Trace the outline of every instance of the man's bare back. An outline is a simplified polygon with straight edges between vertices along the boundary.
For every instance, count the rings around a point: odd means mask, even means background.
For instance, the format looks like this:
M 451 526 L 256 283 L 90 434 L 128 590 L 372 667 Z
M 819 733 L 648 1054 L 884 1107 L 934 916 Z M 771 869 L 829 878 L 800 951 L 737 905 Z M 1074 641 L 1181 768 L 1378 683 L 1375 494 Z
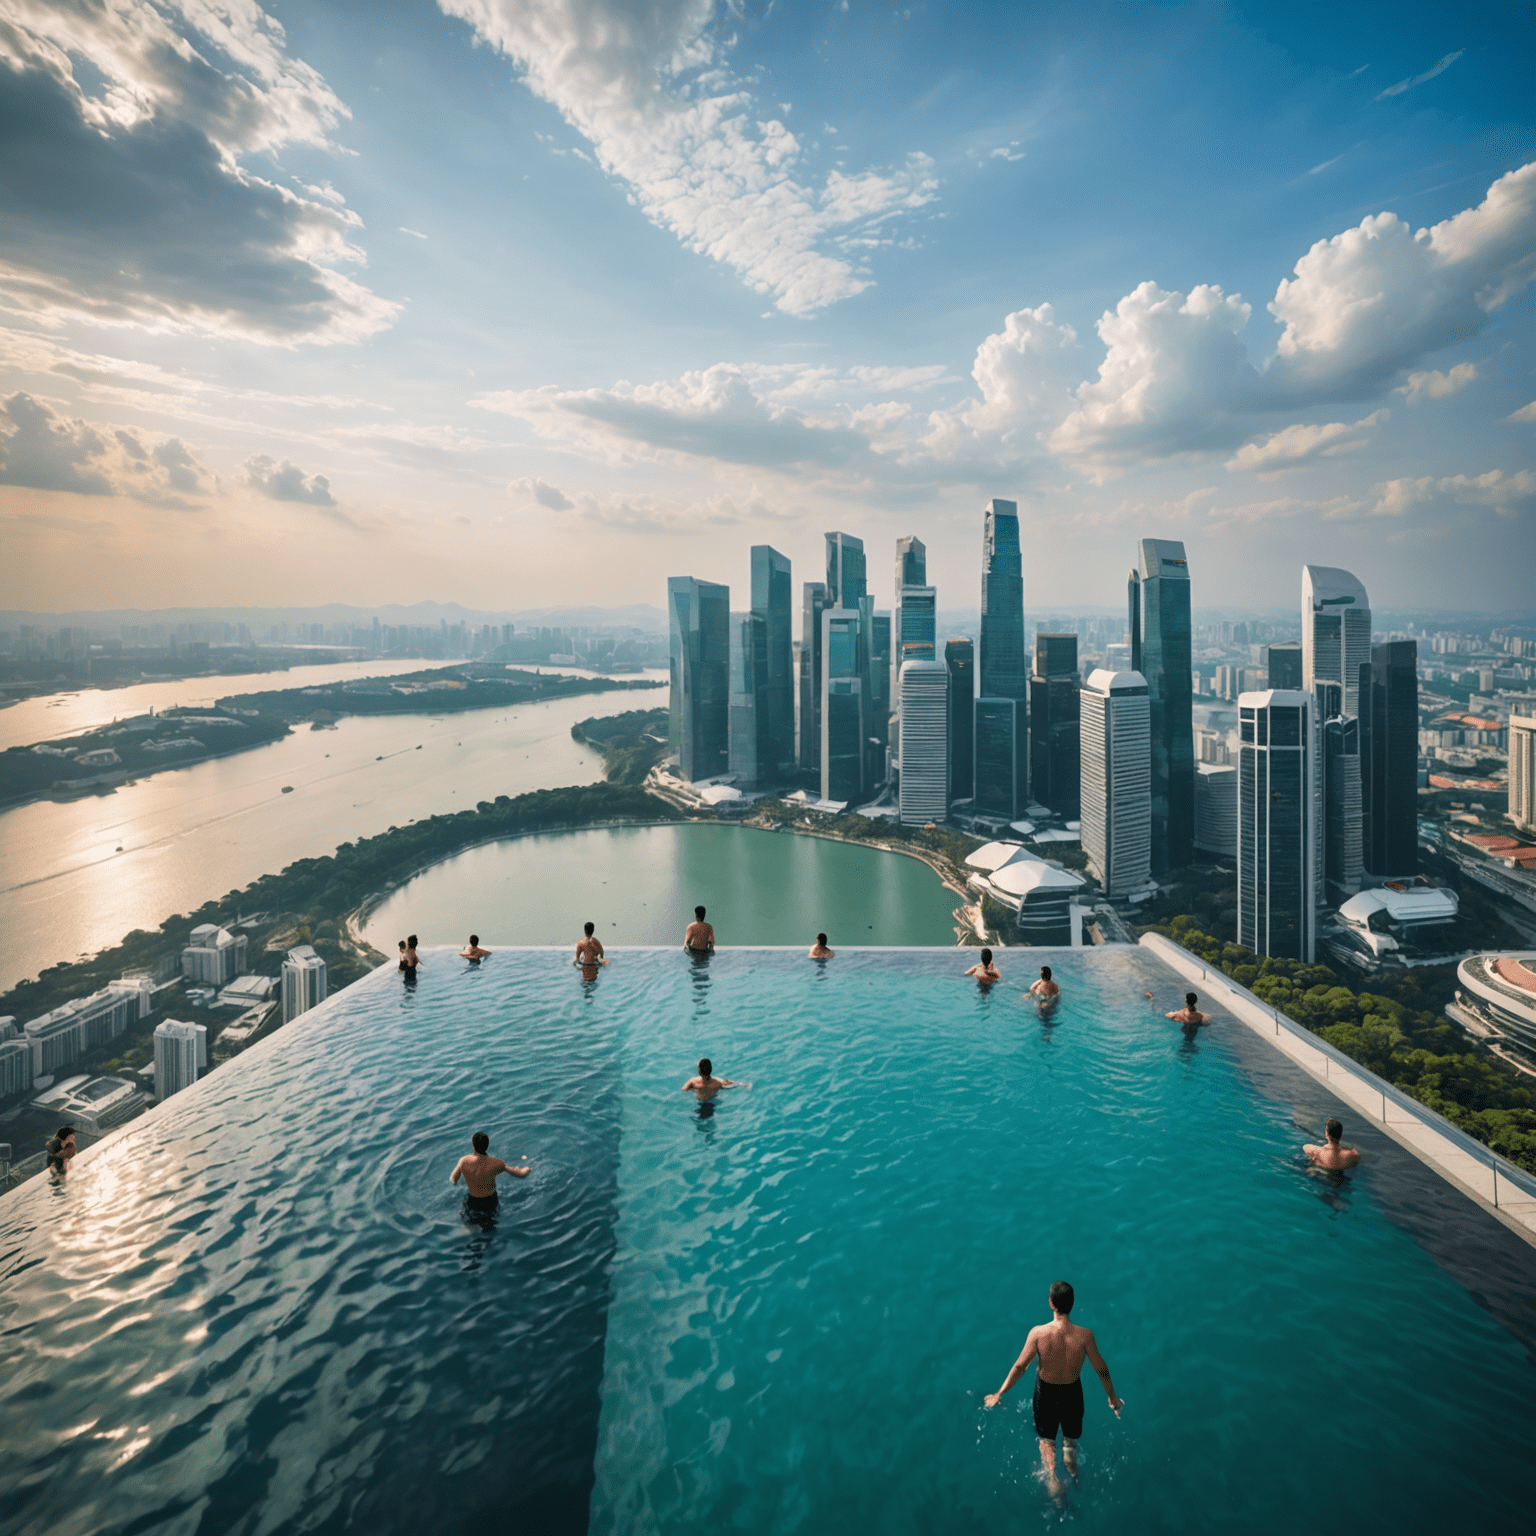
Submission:
M 585 967 L 594 967 L 605 962 L 603 945 L 594 937 L 585 937 L 576 945 L 576 963 Z
M 733 1088 L 749 1088 L 752 1084 L 715 1077 L 712 1070 L 712 1064 L 708 1057 L 700 1060 L 698 1074 L 684 1083 L 682 1091 L 694 1093 L 701 1102 L 710 1102 L 722 1089 Z
M 450 1183 L 464 1182 L 470 1195 L 478 1199 L 489 1199 L 497 1196 L 496 1178 L 503 1173 L 522 1178 L 528 1177 L 532 1170 L 527 1166 L 512 1166 L 500 1158 L 478 1151 L 461 1158 L 450 1176 Z
M 1325 1141 L 1322 1145 L 1306 1144 L 1303 1148 L 1304 1153 L 1316 1167 L 1324 1171 L 1341 1172 L 1351 1170 L 1359 1164 L 1361 1156 L 1357 1148 L 1344 1146 L 1341 1142 L 1343 1126 L 1336 1120 L 1330 1118 L 1325 1129 Z
M 713 951 L 715 947 L 714 931 L 711 924 L 700 919 L 688 925 L 685 934 L 685 949 L 695 953 L 702 953 Z

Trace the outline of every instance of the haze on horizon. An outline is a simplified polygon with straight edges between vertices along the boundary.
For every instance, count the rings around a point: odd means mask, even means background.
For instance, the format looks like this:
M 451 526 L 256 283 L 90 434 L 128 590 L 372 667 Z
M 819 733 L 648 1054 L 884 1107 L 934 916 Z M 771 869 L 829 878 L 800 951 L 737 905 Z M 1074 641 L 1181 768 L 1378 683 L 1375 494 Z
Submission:
M 1497 5 L 911 6 L 757 0 L 455 0 L 402 4 L 6 0 L 0 36 L 0 506 L 7 547 L 0 606 L 32 610 L 454 602 L 489 610 L 660 602 L 669 573 L 745 584 L 747 545 L 770 541 L 816 578 L 824 528 L 862 535 L 881 592 L 894 537 L 918 532 L 944 608 L 975 604 L 982 502 L 1016 497 L 1025 529 L 1025 604 L 1117 604 L 1140 536 L 1184 539 L 1201 605 L 1293 606 L 1304 561 L 1348 567 L 1383 609 L 1528 609 L 1536 500 L 1536 158 L 1530 9 Z

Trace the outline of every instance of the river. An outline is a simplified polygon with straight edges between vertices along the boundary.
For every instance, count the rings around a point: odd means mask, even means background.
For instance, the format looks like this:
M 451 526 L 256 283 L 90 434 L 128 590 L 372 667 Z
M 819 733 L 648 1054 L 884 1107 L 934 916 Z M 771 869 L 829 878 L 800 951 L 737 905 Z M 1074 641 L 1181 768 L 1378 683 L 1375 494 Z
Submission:
M 575 943 L 584 921 L 592 920 L 605 946 L 679 944 L 695 904 L 705 904 L 720 946 L 806 944 L 824 929 L 832 945 L 954 945 L 953 910 L 963 902 L 927 865 L 913 858 L 844 842 L 724 824 L 704 824 L 592 830 L 512 838 L 463 852 L 419 874 L 378 904 L 363 928 L 372 945 L 391 955 L 398 939 L 414 931 L 424 944 L 463 944 L 472 931 L 488 946 Z
M 305 665 L 278 671 L 138 683 L 111 689 L 91 688 L 41 695 L 0 708 L 0 750 L 69 737 L 122 719 L 172 707 L 203 708 L 232 695 L 306 687 L 464 665 L 463 661 L 427 661 L 417 658 Z M 529 670 L 588 677 L 600 675 L 578 668 L 529 663 L 520 665 Z M 623 675 L 665 680 L 667 672 L 663 669 Z
M 593 782 L 603 774 L 601 754 L 570 739 L 570 726 L 580 719 L 665 703 L 665 691 L 659 689 L 617 694 L 597 694 L 454 714 L 345 717 L 332 729 L 300 728 L 279 742 L 116 787 L 112 793 L 59 802 L 37 801 L 0 814 L 0 990 L 56 962 L 110 947 L 135 928 L 150 928 L 301 858 L 328 854 L 339 844 L 417 819 L 536 789 Z

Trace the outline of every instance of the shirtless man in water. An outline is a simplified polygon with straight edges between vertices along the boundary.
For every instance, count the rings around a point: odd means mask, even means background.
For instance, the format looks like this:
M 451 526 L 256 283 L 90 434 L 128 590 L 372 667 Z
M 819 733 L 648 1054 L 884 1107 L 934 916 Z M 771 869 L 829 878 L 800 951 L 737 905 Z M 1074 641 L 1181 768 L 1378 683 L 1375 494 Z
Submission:
M 1060 997 L 1060 986 L 1053 981 L 1051 966 L 1041 966 L 1040 977 L 1031 987 L 1027 995 L 1038 999 L 1043 1006 L 1053 1002 Z
M 1307 1144 L 1302 1148 L 1305 1154 L 1318 1169 L 1333 1172 L 1344 1172 L 1359 1165 L 1361 1155 L 1357 1148 L 1341 1146 L 1343 1127 L 1337 1119 L 1330 1118 L 1326 1123 L 1325 1129 L 1326 1141 L 1324 1145 Z
M 1185 995 L 1185 1008 L 1164 1015 L 1170 1020 L 1189 1026 L 1199 1026 L 1208 1025 L 1211 1021 L 1211 1016 L 1199 1011 L 1196 1006 L 1198 1000 L 1197 994 L 1190 992 Z
M 457 1184 L 462 1179 L 468 1190 L 468 1204 L 471 1209 L 493 1210 L 497 1203 L 496 1178 L 503 1173 L 525 1179 L 531 1172 L 525 1157 L 523 1166 L 512 1166 L 501 1159 L 488 1155 L 489 1137 L 485 1132 L 476 1132 L 472 1137 L 473 1153 L 461 1158 L 450 1176 L 450 1183 Z
M 684 946 L 686 951 L 695 955 L 705 955 L 713 952 L 715 948 L 715 937 L 712 925 L 705 921 L 705 907 L 701 905 L 695 908 L 695 921 L 688 925 L 685 934 Z
M 1077 1478 L 1077 1441 L 1081 1437 L 1084 1405 L 1080 1374 L 1085 1359 L 1092 1365 L 1105 1391 L 1109 1406 L 1118 1418 L 1124 1403 L 1114 1393 L 1111 1376 L 1090 1330 L 1071 1323 L 1069 1315 L 1075 1300 L 1072 1285 L 1058 1280 L 1049 1287 L 1048 1299 L 1053 1313 L 1052 1322 L 1031 1329 L 1023 1349 L 998 1391 L 985 1397 L 985 1406 L 992 1409 L 1025 1373 L 1032 1360 L 1038 1364 L 1032 1411 L 1048 1485 L 1054 1494 L 1061 1488 L 1055 1472 L 1056 1436 L 1059 1428 L 1063 1436 L 1063 1460 L 1070 1476 Z
M 490 955 L 490 951 L 480 946 L 478 934 L 471 934 L 468 943 L 460 953 L 461 957 L 473 961 L 477 961 Z
M 583 937 L 576 946 L 574 963 L 583 968 L 584 973 L 595 975 L 597 967 L 608 964 L 602 944 L 595 937 L 595 924 L 589 921 L 584 924 Z
M 1000 980 L 1000 973 L 993 963 L 992 951 L 988 948 L 982 948 L 980 956 L 980 962 L 966 971 L 964 975 L 976 977 L 979 984 L 985 988 Z
M 702 1058 L 698 1063 L 698 1075 L 689 1079 L 683 1086 L 682 1091 L 694 1093 L 701 1103 L 710 1102 L 722 1089 L 733 1088 L 749 1088 L 752 1084 L 714 1077 L 710 1058 Z
M 828 947 L 827 935 L 819 932 L 816 937 L 816 943 L 808 950 L 808 957 L 819 960 L 829 959 L 835 957 L 835 951 Z

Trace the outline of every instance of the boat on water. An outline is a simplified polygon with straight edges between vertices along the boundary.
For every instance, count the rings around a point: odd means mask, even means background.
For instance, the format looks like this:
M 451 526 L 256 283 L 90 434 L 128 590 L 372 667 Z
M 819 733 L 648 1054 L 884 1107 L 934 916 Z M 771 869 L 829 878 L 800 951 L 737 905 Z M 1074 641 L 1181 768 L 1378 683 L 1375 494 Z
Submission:
M 285 794 L 292 793 L 294 788 L 293 786 L 282 786 L 281 793 Z

